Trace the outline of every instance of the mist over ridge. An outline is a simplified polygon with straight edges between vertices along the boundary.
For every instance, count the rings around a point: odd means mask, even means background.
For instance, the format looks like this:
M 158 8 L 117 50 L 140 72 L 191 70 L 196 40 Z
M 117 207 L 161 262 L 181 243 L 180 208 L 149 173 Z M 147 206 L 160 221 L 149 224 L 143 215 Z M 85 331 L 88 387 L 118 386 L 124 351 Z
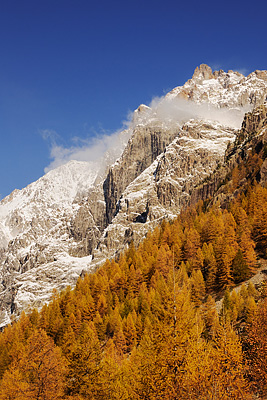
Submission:
M 76 137 L 73 145 L 69 146 L 65 146 L 58 144 L 58 135 L 53 131 L 50 135 L 49 130 L 43 130 L 43 136 L 50 141 L 50 157 L 52 160 L 48 166 L 44 169 L 45 173 L 71 160 L 94 162 L 101 165 L 104 170 L 108 163 L 113 163 L 121 154 L 125 147 L 128 140 L 138 125 L 145 125 L 153 123 L 168 126 L 173 126 L 182 127 L 183 124 L 191 119 L 216 121 L 223 125 L 236 129 L 240 129 L 245 113 L 252 110 L 252 104 L 239 105 L 241 104 L 221 106 L 206 99 L 190 100 L 184 98 L 180 95 L 184 88 L 189 85 L 195 90 L 199 87 L 203 86 L 203 81 L 198 77 L 194 77 L 185 84 L 186 85 L 174 89 L 166 95 L 161 97 L 154 97 L 148 106 L 142 104 L 133 112 L 129 112 L 125 121 L 122 121 L 122 128 L 112 133 L 100 133 L 88 139 L 80 139 Z M 206 90 L 211 92 L 213 96 L 219 89 L 216 79 L 208 79 L 204 82 L 208 84 Z M 242 74 L 234 73 L 230 77 L 233 81 L 233 85 L 239 86 L 239 82 L 235 79 Z M 174 90 L 178 91 L 178 95 L 172 95 Z M 195 80 L 194 84 L 189 82 Z

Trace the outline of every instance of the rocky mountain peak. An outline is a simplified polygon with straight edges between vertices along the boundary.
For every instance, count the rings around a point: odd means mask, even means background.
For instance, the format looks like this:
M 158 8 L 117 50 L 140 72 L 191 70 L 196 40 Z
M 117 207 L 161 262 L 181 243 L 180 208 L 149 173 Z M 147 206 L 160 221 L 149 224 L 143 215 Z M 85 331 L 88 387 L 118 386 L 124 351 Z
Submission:
M 167 96 L 171 98 L 177 97 L 193 101 L 197 103 L 204 103 L 213 104 L 219 108 L 228 108 L 247 107 L 247 109 L 255 107 L 263 103 L 267 98 L 267 80 L 266 82 L 267 71 L 256 71 L 250 74 L 246 77 L 239 72 L 230 70 L 227 73 L 222 70 L 212 72 L 211 68 L 205 64 L 201 64 L 201 66 L 196 68 L 192 79 L 190 79 L 182 86 L 174 88 Z
M 9 322 L 11 314 L 18 315 L 22 309 L 39 305 L 49 300 L 53 289 L 60 290 L 68 285 L 74 285 L 80 274 L 94 270 L 106 257 L 110 257 L 122 250 L 132 241 L 136 244 L 164 218 L 171 219 L 193 199 L 210 195 L 217 185 L 198 191 L 199 185 L 225 162 L 225 149 L 240 145 L 236 140 L 237 133 L 240 141 L 256 130 L 263 128 L 266 120 L 266 107 L 262 106 L 251 114 L 247 114 L 240 133 L 232 122 L 232 114 L 238 114 L 239 127 L 245 111 L 265 102 L 267 94 L 267 71 L 256 71 L 247 77 L 237 72 L 212 71 L 209 66 L 202 64 L 195 71 L 193 77 L 182 86 L 175 88 L 155 105 L 140 105 L 134 113 L 130 127 L 122 132 L 115 150 L 105 155 L 101 162 L 90 163 L 73 161 L 50 172 L 21 191 L 15 191 L 0 202 L 0 302 L 0 327 Z
M 134 111 L 132 120 L 132 124 L 135 128 L 138 125 L 142 124 L 146 124 L 147 121 L 152 113 L 152 109 L 149 107 L 143 104 L 142 104 Z
M 205 80 L 212 79 L 214 78 L 211 67 L 205 64 L 201 64 L 198 68 L 197 66 L 192 77 L 192 81 L 199 82 L 197 83 L 202 83 L 204 79 Z
M 255 75 L 257 79 L 258 78 L 263 80 L 267 82 L 267 73 L 266 69 L 265 71 L 256 70 L 251 74 L 252 76 Z

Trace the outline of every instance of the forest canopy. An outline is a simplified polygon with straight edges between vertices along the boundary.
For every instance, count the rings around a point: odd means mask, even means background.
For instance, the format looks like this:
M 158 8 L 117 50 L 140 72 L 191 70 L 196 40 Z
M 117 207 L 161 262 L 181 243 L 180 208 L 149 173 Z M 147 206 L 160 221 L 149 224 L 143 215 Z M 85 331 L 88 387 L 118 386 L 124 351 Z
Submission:
M 79 279 L 74 289 L 68 288 L 60 293 L 54 293 L 52 300 L 39 311 L 31 310 L 27 315 L 23 313 L 18 321 L 6 327 L 0 336 L 0 399 L 152 399 L 252 399 L 251 392 L 263 395 L 267 392 L 266 370 L 267 362 L 266 330 L 267 324 L 267 307 L 264 284 L 258 290 L 251 284 L 242 286 L 259 268 L 258 257 L 266 258 L 267 228 L 267 190 L 259 185 L 255 185 L 222 209 L 217 205 L 208 206 L 203 202 L 182 212 L 176 219 L 170 222 L 163 221 L 160 227 L 149 233 L 142 243 L 136 248 L 132 245 L 116 259 L 107 260 L 97 272 Z M 238 290 L 231 290 L 238 285 L 242 288 Z M 215 302 L 222 298 L 221 303 Z

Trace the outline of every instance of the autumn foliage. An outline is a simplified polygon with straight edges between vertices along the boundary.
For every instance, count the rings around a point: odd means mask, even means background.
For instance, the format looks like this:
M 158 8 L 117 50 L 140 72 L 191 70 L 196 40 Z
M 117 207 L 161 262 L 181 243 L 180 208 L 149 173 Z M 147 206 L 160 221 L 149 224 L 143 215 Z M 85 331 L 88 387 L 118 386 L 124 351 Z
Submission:
M 258 302 L 263 296 L 251 285 L 242 287 L 238 293 L 230 289 L 251 277 L 256 272 L 257 264 L 255 249 L 266 257 L 266 214 L 262 199 L 267 203 L 267 190 L 259 186 L 255 186 L 245 194 L 241 195 L 224 210 L 216 206 L 207 207 L 205 203 L 185 211 L 172 222 L 163 221 L 160 227 L 149 233 L 137 249 L 133 245 L 117 259 L 107 260 L 97 272 L 79 279 L 74 289 L 67 288 L 61 293 L 54 293 L 51 302 L 43 307 L 40 312 L 33 310 L 27 315 L 23 314 L 19 321 L 5 328 L 0 337 L 0 399 L 77 399 L 152 399 L 213 399 L 249 399 L 252 388 L 256 387 L 259 393 L 266 393 L 266 381 L 260 377 L 266 370 L 266 356 L 265 332 L 267 324 L 265 303 Z M 225 294 L 218 315 L 214 298 Z

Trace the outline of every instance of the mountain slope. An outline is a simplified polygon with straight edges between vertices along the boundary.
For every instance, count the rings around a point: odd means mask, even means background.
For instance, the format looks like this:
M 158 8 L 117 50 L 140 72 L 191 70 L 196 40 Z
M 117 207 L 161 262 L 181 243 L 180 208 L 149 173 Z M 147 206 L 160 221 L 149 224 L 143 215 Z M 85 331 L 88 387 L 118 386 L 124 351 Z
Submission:
M 13 299 L 16 295 L 16 306 L 19 310 L 38 299 L 39 304 L 43 291 L 45 294 L 45 286 L 50 280 L 49 289 L 63 284 L 66 279 L 62 279 L 62 266 L 65 262 L 64 253 L 69 261 L 70 249 L 76 244 L 69 234 L 69 220 L 78 212 L 79 206 L 75 199 L 87 192 L 94 184 L 98 172 L 96 166 L 89 163 L 73 161 L 50 172 L 21 191 L 16 190 L 1 202 L 0 211 L 1 252 L 2 258 L 1 273 L 1 297 L 5 312 L 5 304 L 14 304 Z M 68 272 L 69 278 L 66 283 L 74 283 L 82 269 L 82 264 L 72 280 L 72 273 Z M 57 264 L 58 257 L 61 261 L 60 268 Z M 67 262 L 69 267 L 72 262 Z M 54 280 L 55 275 L 58 279 Z
M 16 315 L 28 306 L 38 306 L 49 299 L 54 288 L 61 289 L 69 284 L 73 285 L 83 270 L 90 271 L 134 240 L 138 244 L 148 230 L 153 228 L 164 218 L 171 218 L 193 199 L 203 198 L 215 190 L 215 183 L 204 190 L 200 189 L 201 182 L 209 177 L 224 161 L 224 153 L 229 143 L 235 143 L 237 128 L 241 126 L 245 111 L 265 101 L 267 93 L 267 71 L 256 71 L 247 77 L 237 72 L 212 71 L 207 65 L 201 65 L 190 80 L 182 87 L 178 87 L 149 107 L 142 105 L 135 111 L 131 125 L 124 136 L 130 138 L 122 154 L 106 173 L 102 167 L 103 163 L 91 163 L 71 162 L 50 172 L 21 191 L 15 191 L 0 203 L 0 221 L 1 257 L 0 266 L 1 282 L 0 305 L 0 324 L 5 325 L 12 314 Z M 107 156 L 112 164 L 116 151 L 113 156 Z
M 102 257 L 103 252 L 107 254 L 120 251 L 132 240 L 137 244 L 144 236 L 147 231 L 152 229 L 161 222 L 163 218 L 173 218 L 187 205 L 194 187 L 213 172 L 224 159 L 224 155 L 228 142 L 234 140 L 236 131 L 230 127 L 226 127 L 212 121 L 189 121 L 180 130 L 177 136 L 155 160 L 152 164 L 127 186 L 121 195 L 117 205 L 116 214 L 104 232 L 100 242 L 100 252 L 95 252 L 95 256 Z

